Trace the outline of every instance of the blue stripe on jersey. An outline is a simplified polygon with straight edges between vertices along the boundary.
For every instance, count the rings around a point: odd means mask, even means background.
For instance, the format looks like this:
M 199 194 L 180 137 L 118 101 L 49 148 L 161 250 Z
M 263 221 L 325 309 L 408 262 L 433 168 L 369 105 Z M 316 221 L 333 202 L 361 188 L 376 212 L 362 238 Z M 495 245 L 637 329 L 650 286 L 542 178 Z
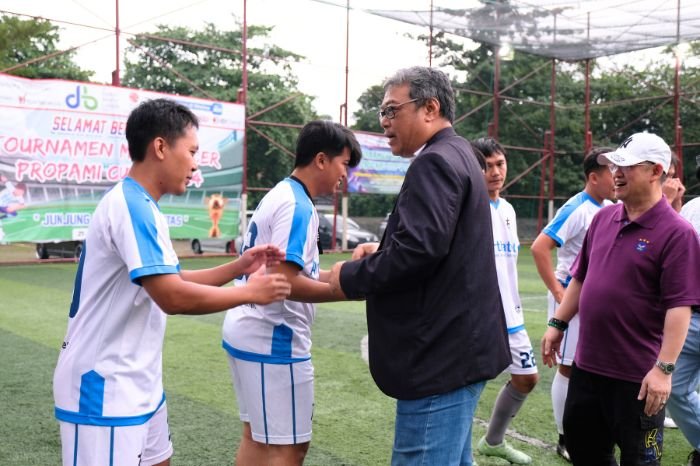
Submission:
M 290 371 L 291 391 L 292 413 L 292 420 L 293 440 L 294 445 L 297 443 L 296 424 L 295 396 L 295 388 L 293 370 L 293 365 L 291 364 L 289 365 Z
M 158 233 L 155 218 L 150 204 L 158 205 L 139 184 L 132 179 L 127 177 L 123 183 L 123 191 L 135 236 L 142 265 L 145 268 L 155 265 L 162 265 L 164 262 L 164 256 L 163 251 L 158 241 Z M 143 273 L 134 277 L 134 271 L 129 276 L 135 284 L 140 284 L 138 278 L 145 275 L 150 275 L 154 273 Z
M 304 249 L 307 237 L 309 223 L 311 219 L 313 210 L 313 205 L 301 184 L 290 178 L 284 179 L 290 184 L 295 200 L 295 207 L 286 252 L 286 261 L 295 263 L 303 269 L 305 265 L 304 256 Z
M 69 313 L 69 318 L 73 318 L 77 313 L 79 308 L 80 302 L 80 298 L 82 281 L 83 269 L 85 261 L 86 251 L 86 241 L 83 241 L 83 245 L 78 267 L 76 274 L 75 280 L 72 300 Z
M 507 329 L 508 334 L 513 334 L 526 329 L 524 324 L 521 324 L 521 325 Z
M 265 386 L 265 382 L 264 363 L 260 362 L 261 372 L 261 384 L 262 406 L 264 426 L 265 434 L 265 438 L 266 444 L 269 444 L 268 432 L 268 428 L 266 412 L 266 407 Z
M 79 405 L 79 413 L 87 416 L 96 417 L 102 417 L 105 379 L 99 374 L 93 370 L 82 375 L 81 379 Z
M 140 278 L 146 276 L 166 274 L 175 274 L 179 273 L 180 269 L 179 263 L 178 265 L 162 265 L 146 267 L 142 267 L 134 270 L 130 272 L 130 278 L 133 283 L 140 285 Z
M 109 466 L 113 466 L 114 462 L 114 427 L 113 425 L 110 429 L 110 447 L 109 462 Z
M 500 198 L 495 201 L 491 200 L 489 200 L 490 204 L 497 210 L 499 206 L 500 202 Z
M 560 209 L 551 223 L 544 228 L 543 233 L 544 233 L 556 242 L 559 248 L 565 243 L 557 234 L 562 226 L 573 212 L 584 203 L 588 201 L 599 207 L 602 206 L 594 198 L 584 191 L 582 191 L 565 203 Z
M 274 327 L 271 348 L 271 355 L 280 358 L 291 358 L 292 352 L 292 342 L 293 332 L 291 328 L 283 324 L 281 324 Z
M 78 436 L 79 432 L 78 431 L 79 429 L 78 424 L 75 424 L 75 428 L 74 437 L 75 437 L 74 442 L 73 466 L 77 466 L 78 448 Z
M 79 412 L 74 412 L 65 410 L 55 407 L 55 416 L 58 420 L 75 424 L 101 426 L 117 426 L 115 427 L 126 426 L 141 425 L 147 422 L 158 410 L 165 401 L 165 394 L 163 394 L 161 401 L 153 411 L 142 415 L 134 416 L 117 417 L 103 416 L 89 416 Z
M 224 340 L 222 342 L 222 347 L 234 358 L 251 362 L 257 362 L 271 364 L 288 364 L 306 361 L 311 359 L 311 357 L 294 358 L 290 357 L 277 357 L 277 356 L 254 353 L 238 349 L 233 347 Z

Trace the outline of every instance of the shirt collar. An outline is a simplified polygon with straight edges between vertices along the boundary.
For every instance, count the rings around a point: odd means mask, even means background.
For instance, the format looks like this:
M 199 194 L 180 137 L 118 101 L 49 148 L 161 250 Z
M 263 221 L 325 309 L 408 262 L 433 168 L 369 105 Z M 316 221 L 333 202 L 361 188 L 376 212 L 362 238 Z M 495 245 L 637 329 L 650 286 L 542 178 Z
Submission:
M 310 194 L 310 193 L 305 185 L 300 179 L 293 175 L 290 175 L 289 178 L 290 179 L 300 184 L 306 194 L 312 202 L 313 204 L 313 200 L 311 195 Z
M 625 224 L 634 223 L 644 228 L 653 229 L 664 214 L 669 210 L 673 211 L 665 196 L 662 196 L 658 202 L 634 221 L 630 221 L 623 203 L 619 201 L 619 206 L 618 210 L 613 218 L 614 221 Z

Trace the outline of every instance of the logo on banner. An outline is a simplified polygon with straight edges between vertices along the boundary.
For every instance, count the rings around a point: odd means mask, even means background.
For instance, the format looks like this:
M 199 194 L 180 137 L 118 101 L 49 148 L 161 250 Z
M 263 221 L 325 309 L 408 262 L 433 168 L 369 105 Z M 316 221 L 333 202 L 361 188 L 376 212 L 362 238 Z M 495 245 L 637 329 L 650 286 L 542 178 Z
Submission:
M 72 109 L 76 109 L 82 105 L 85 109 L 90 110 L 96 110 L 98 106 L 98 102 L 96 98 L 88 95 L 88 90 L 87 86 L 82 86 L 78 85 L 76 88 L 75 93 L 69 94 L 65 97 L 65 102 L 68 107 Z M 82 93 L 80 92 L 82 87 Z

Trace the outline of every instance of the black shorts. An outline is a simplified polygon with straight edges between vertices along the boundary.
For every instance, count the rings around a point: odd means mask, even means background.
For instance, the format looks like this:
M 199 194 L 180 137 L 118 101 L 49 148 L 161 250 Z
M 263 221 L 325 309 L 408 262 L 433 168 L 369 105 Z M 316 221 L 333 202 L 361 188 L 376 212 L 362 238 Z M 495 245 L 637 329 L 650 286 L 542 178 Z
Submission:
M 564 413 L 563 423 L 566 445 L 574 465 L 589 466 L 609 466 L 617 464 L 614 457 L 614 448 L 616 444 L 620 449 L 621 466 L 646 465 L 660 465 L 663 442 L 663 425 L 665 414 L 665 409 L 652 416 L 646 416 L 644 412 L 645 400 L 636 400 L 642 384 L 602 376 L 580 369 L 573 364 Z

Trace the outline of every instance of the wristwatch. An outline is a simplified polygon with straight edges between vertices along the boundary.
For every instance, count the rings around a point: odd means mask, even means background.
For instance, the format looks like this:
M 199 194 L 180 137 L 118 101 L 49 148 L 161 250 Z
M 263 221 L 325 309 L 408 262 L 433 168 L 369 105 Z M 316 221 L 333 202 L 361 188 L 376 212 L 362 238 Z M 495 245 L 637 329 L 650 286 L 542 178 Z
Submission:
M 657 360 L 655 364 L 663 373 L 668 375 L 672 373 L 675 369 L 675 363 L 667 362 L 663 362 L 659 360 Z

